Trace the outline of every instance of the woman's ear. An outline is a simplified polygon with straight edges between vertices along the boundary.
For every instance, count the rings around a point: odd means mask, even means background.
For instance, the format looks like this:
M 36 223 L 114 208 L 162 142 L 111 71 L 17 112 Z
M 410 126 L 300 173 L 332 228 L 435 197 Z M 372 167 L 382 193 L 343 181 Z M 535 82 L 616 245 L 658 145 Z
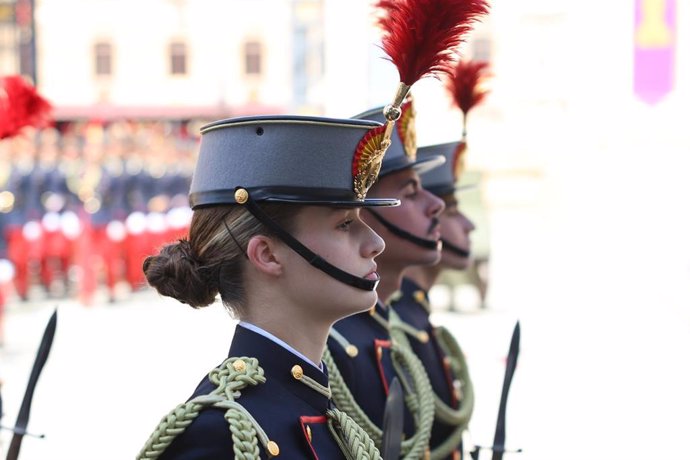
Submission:
M 278 276 L 282 274 L 283 267 L 278 256 L 277 258 L 276 250 L 278 245 L 274 239 L 264 235 L 255 235 L 249 241 L 247 247 L 247 256 L 250 263 L 259 271 L 267 275 L 274 276 Z

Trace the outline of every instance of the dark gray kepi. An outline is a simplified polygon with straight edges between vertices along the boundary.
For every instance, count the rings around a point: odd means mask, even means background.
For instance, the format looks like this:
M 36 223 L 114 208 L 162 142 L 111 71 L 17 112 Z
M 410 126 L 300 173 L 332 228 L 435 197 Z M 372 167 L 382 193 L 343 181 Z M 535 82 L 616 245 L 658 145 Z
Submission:
M 243 188 L 254 201 L 264 201 L 339 206 L 389 206 L 399 204 L 396 199 L 366 199 L 366 192 L 376 179 L 385 149 L 381 149 L 382 125 L 373 121 L 292 116 L 257 116 L 216 121 L 203 127 L 200 151 L 190 190 L 190 203 L 193 209 L 210 205 L 244 203 L 236 199 L 236 191 Z
M 415 114 L 412 99 L 408 99 L 401 106 L 401 115 L 395 126 L 395 133 L 391 137 L 391 144 L 384 157 L 379 177 L 383 177 L 390 174 L 411 168 L 420 174 L 433 170 L 445 163 L 445 157 L 440 155 L 420 157 L 417 156 Z M 411 233 L 386 219 L 380 214 L 371 210 L 371 214 L 391 233 L 420 247 L 431 250 L 438 250 L 439 242 L 435 240 L 431 240 Z M 366 111 L 352 118 L 385 122 L 384 106 Z
M 385 151 L 384 126 L 372 121 L 293 116 L 257 116 L 216 121 L 201 128 L 201 146 L 190 189 L 190 204 L 193 209 L 221 205 L 242 205 L 289 246 L 314 266 L 340 281 L 361 289 L 374 290 L 379 281 L 361 278 L 338 269 L 310 250 L 282 228 L 261 209 L 259 203 L 263 202 L 341 207 L 397 206 L 400 200 L 382 198 L 368 199 L 365 194 L 377 178 Z
M 415 120 L 413 101 L 409 100 L 401 105 L 401 115 L 395 126 L 395 134 L 391 136 L 391 144 L 387 151 L 383 161 L 379 175 L 381 177 L 408 168 L 412 168 L 420 174 L 441 165 L 446 160 L 441 156 L 421 158 L 417 156 Z M 353 119 L 370 120 L 385 123 L 384 106 L 374 108 L 354 116 Z
M 460 177 L 462 170 L 462 155 L 467 145 L 462 141 L 432 145 L 418 148 L 418 154 L 420 159 L 442 155 L 447 160 L 442 166 L 420 174 L 420 177 L 423 187 L 437 196 L 442 197 L 451 196 L 457 191 L 475 187 L 471 185 L 458 186 L 457 183 Z M 469 257 L 470 253 L 467 249 L 455 245 L 446 239 L 442 239 L 443 250 L 452 252 L 461 257 Z
M 467 189 L 474 186 L 468 185 L 458 186 L 457 183 L 460 178 L 462 166 L 461 161 L 461 156 L 465 147 L 465 143 L 461 141 L 452 142 L 421 147 L 418 150 L 418 158 L 421 159 L 442 156 L 446 159 L 445 163 L 441 166 L 432 170 L 426 171 L 420 174 L 423 187 L 432 193 L 440 197 L 451 195 L 457 191 Z

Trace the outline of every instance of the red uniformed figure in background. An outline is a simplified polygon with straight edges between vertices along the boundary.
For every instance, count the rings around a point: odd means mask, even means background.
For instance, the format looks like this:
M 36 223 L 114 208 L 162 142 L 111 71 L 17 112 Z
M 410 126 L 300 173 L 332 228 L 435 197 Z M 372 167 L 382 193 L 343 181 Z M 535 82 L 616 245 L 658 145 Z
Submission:
M 21 133 L 26 127 L 46 127 L 50 122 L 51 105 L 37 93 L 35 89 L 21 77 L 15 76 L 0 77 L 0 142 L 7 144 L 13 138 Z M 6 286 L 14 271 L 8 260 L 12 255 L 19 256 L 12 248 L 13 240 L 21 241 L 17 229 L 21 222 L 11 222 L 18 217 L 22 218 L 17 213 L 11 214 L 15 211 L 18 195 L 18 190 L 13 190 L 12 176 L 15 171 L 13 167 L 4 167 L 0 175 L 0 232 L 0 345 L 4 339 L 3 328 L 4 309 L 6 296 Z M 7 149 L 8 145 L 2 145 L 0 151 Z M 23 293 L 26 297 L 26 285 Z M 5 150 L 3 157 L 8 154 Z M 17 257 L 23 262 L 23 258 Z

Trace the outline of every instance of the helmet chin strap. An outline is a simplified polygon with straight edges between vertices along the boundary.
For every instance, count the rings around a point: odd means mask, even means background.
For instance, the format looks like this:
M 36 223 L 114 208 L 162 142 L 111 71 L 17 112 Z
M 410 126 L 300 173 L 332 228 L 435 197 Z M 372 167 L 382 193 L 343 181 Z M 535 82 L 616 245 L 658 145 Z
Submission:
M 370 280 L 350 274 L 334 266 L 312 251 L 283 229 L 264 212 L 250 197 L 245 204 L 249 212 L 273 232 L 286 244 L 310 264 L 333 278 L 343 283 L 362 290 L 369 291 L 374 291 L 378 285 L 380 279 Z
M 453 244 L 449 242 L 445 239 L 441 239 L 443 246 L 443 250 L 447 250 L 452 253 L 464 258 L 468 258 L 470 255 L 470 251 Z
M 369 209 L 367 209 L 386 229 L 395 235 L 420 247 L 427 249 L 439 249 L 440 241 L 425 239 L 412 234 L 404 230 L 383 218 L 381 215 Z

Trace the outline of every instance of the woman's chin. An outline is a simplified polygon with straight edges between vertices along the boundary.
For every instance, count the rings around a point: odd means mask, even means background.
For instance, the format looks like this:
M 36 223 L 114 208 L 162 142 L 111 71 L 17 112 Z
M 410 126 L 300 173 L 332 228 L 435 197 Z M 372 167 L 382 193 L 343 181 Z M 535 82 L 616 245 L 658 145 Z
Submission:
M 352 314 L 362 313 L 371 310 L 376 304 L 378 297 L 375 291 L 361 291 L 361 295 L 353 296 L 353 301 L 356 297 L 357 301 L 353 306 Z

